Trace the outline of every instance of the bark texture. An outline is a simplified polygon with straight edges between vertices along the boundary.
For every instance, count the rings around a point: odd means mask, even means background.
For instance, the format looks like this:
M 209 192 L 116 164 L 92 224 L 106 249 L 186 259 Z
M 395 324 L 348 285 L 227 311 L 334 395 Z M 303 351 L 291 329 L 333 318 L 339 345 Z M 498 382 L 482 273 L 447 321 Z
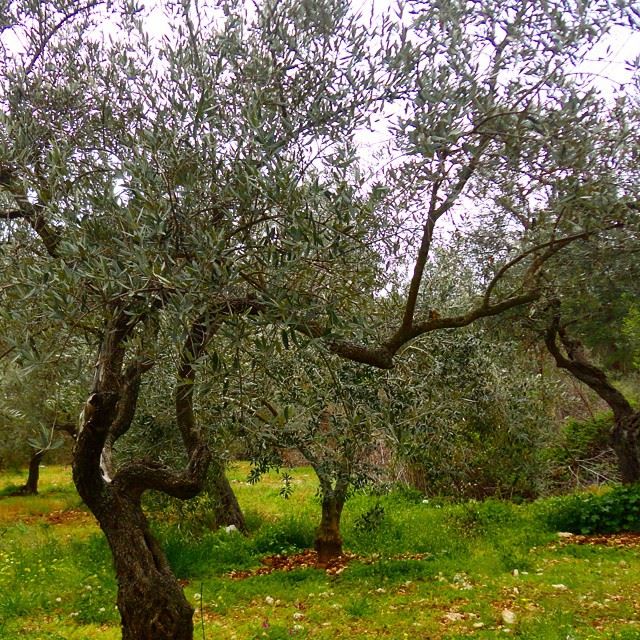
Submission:
M 640 482 L 640 450 L 639 443 L 640 421 L 640 412 L 636 412 L 625 397 L 609 380 L 604 371 L 589 361 L 580 341 L 570 336 L 560 322 L 560 316 L 557 312 L 549 324 L 545 338 L 545 342 L 558 367 L 565 369 L 599 395 L 611 408 L 614 418 L 614 426 L 610 435 L 611 446 L 616 454 L 620 476 L 623 483 L 627 484 Z
M 107 538 L 112 554 L 118 582 L 117 604 L 121 615 L 123 640 L 151 640 L 162 639 L 191 640 L 193 636 L 193 609 L 185 597 L 182 589 L 172 571 L 161 548 L 150 532 L 148 524 L 139 502 L 131 497 L 113 489 L 105 502 L 106 509 L 100 511 L 99 523 Z
M 317 530 L 314 545 L 318 556 L 317 563 L 319 567 L 326 567 L 330 561 L 342 555 L 342 546 L 343 542 L 340 531 L 340 523 L 345 500 L 344 496 L 338 496 L 333 492 L 327 492 L 322 499 L 322 515 L 320 524 Z
M 23 486 L 16 490 L 14 495 L 38 495 L 38 487 L 40 466 L 41 462 L 45 455 L 46 451 L 35 451 L 30 458 L 27 481 Z
M 234 526 L 243 533 L 247 532 L 244 516 L 236 496 L 226 475 L 224 465 L 215 462 L 210 465 L 206 489 L 215 500 L 214 525 L 216 528 L 226 526 Z

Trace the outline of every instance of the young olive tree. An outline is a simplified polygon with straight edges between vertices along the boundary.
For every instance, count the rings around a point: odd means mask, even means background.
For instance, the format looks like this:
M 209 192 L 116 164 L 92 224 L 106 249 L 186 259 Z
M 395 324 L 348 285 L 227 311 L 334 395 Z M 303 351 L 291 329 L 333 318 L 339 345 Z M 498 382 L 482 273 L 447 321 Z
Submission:
M 290 449 L 297 450 L 313 469 L 318 479 L 318 493 L 321 505 L 321 518 L 314 540 L 318 566 L 324 566 L 342 554 L 341 516 L 350 491 L 379 478 L 382 470 L 371 461 L 376 444 L 376 434 L 381 433 L 378 391 L 380 378 L 386 377 L 386 373 L 346 361 L 330 361 L 320 345 L 307 344 L 289 345 L 285 348 L 271 351 L 270 363 L 263 360 L 257 390 L 262 395 L 254 397 L 252 419 L 244 429 L 254 467 L 256 478 L 269 467 L 282 467 L 283 458 Z
M 3 269 L 0 287 L 2 323 L 29 329 L 46 318 L 60 335 L 52 350 L 79 335 L 94 354 L 86 366 L 94 371 L 74 450 L 73 481 L 107 537 L 114 558 L 124 639 L 193 638 L 192 610 L 151 532 L 140 503 L 143 492 L 155 489 L 186 500 L 200 491 L 212 456 L 193 406 L 199 371 L 224 327 L 238 315 L 322 340 L 334 355 L 388 369 L 401 347 L 426 332 L 463 326 L 537 299 L 546 263 L 564 248 L 617 224 L 624 205 L 605 206 L 586 217 L 573 216 L 574 209 L 548 206 L 559 184 L 567 185 L 567 198 L 578 198 L 581 184 L 627 149 L 609 142 L 615 134 L 615 111 L 571 70 L 615 20 L 633 16 L 632 7 L 569 0 L 489 2 L 412 2 L 368 27 L 345 0 L 240 2 L 161 2 L 147 10 L 135 1 L 10 0 L 0 7 L 0 215 Z M 428 296 L 419 296 L 437 224 L 452 212 L 473 214 L 473 227 L 487 249 L 486 287 L 463 308 L 450 316 L 429 308 Z M 185 465 L 180 469 L 144 457 L 110 469 L 108 452 L 132 427 L 143 378 L 158 364 L 161 333 L 171 336 L 174 359 L 174 424 L 183 444 Z M 399 267 L 406 255 L 414 259 L 409 286 L 388 299 L 386 324 L 357 311 L 388 284 L 388 269 Z M 355 144 L 382 123 L 394 139 L 381 158 L 376 180 L 369 180 Z M 164 35 L 150 33 L 146 20 L 158 10 L 172 29 Z

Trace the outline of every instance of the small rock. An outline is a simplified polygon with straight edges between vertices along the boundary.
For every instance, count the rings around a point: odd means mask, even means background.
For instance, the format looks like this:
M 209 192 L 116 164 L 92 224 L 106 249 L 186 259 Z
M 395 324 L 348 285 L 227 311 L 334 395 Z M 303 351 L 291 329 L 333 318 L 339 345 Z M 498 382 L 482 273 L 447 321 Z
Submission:
M 445 614 L 444 618 L 450 621 L 459 621 L 464 620 L 464 614 L 457 612 L 449 612 Z
M 484 627 L 484 623 L 482 622 L 477 622 L 472 625 L 473 627 L 478 629 Z
M 232 524 L 225 527 L 225 530 L 228 534 L 239 531 L 238 530 L 237 526 Z
M 510 624 L 515 624 L 516 620 L 516 614 L 512 611 L 508 609 L 504 609 L 502 612 L 501 616 L 504 623 L 507 624 L 512 625 Z
M 512 572 L 512 574 L 514 577 L 518 577 L 519 575 L 519 571 L 518 569 L 514 569 Z
M 558 584 L 553 584 L 551 585 L 552 587 L 553 588 L 560 591 L 564 591 L 568 590 L 568 587 L 565 585 L 560 583 Z
M 570 538 L 574 536 L 574 534 L 570 532 L 558 532 L 557 535 L 560 538 Z
M 269 605 L 273 605 L 275 602 L 274 598 L 270 596 L 266 596 L 265 599 L 265 603 Z
M 293 614 L 293 619 L 297 621 L 304 619 L 304 614 L 300 612 L 296 612 L 294 613 Z

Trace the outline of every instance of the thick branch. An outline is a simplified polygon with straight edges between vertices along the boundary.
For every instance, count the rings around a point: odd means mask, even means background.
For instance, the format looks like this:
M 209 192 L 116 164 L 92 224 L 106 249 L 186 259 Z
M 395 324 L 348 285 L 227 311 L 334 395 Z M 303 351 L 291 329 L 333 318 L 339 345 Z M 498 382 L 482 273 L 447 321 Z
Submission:
M 233 313 L 242 312 L 259 313 L 262 308 L 259 303 L 249 298 L 231 299 L 216 305 L 193 323 L 181 351 L 175 398 L 176 422 L 189 459 L 186 468 L 181 472 L 174 471 L 157 462 L 141 461 L 129 463 L 119 470 L 112 482 L 113 486 L 137 497 L 147 490 L 158 490 L 178 498 L 187 499 L 195 496 L 202 490 L 211 457 L 206 441 L 196 421 L 193 409 L 193 397 L 196 375 L 195 362 L 203 356 L 210 340 L 226 317 Z M 135 404 L 140 375 L 152 365 L 140 363 L 130 366 L 128 376 L 128 388 L 131 394 L 129 398 L 124 395 L 119 406 L 113 429 L 116 432 L 128 428 L 135 412 Z
M 446 213 L 452 208 L 479 165 L 480 159 L 489 142 L 488 136 L 482 135 L 477 147 L 469 160 L 468 164 L 461 169 L 456 182 L 443 202 L 438 206 L 438 192 L 441 185 L 441 180 L 436 181 L 432 187 L 430 203 L 421 241 L 413 271 L 401 326 L 402 329 L 409 329 L 413 322 L 418 297 L 436 223 Z
M 117 416 L 117 405 L 121 398 L 122 386 L 122 364 L 124 356 L 124 342 L 135 326 L 135 322 L 123 312 L 119 312 L 109 322 L 103 338 L 97 360 L 92 392 L 84 407 L 74 449 L 73 475 L 75 484 L 81 492 L 81 496 L 94 512 L 102 508 L 103 491 L 105 483 L 101 473 L 101 456 L 111 428 Z
M 19 208 L 0 212 L 0 219 L 15 220 L 21 219 L 26 221 L 41 239 L 48 254 L 52 257 L 57 257 L 58 253 L 58 248 L 61 238 L 60 233 L 47 222 L 42 212 L 42 205 L 31 203 L 28 199 L 25 194 L 9 188 Z
M 430 249 L 436 222 L 441 214 L 436 215 L 437 197 L 440 181 L 436 181 L 432 188 L 431 199 L 426 222 L 423 229 L 423 235 L 416 259 L 410 285 L 401 327 L 406 329 L 410 328 L 413 322 L 417 300 L 422 280 Z
M 142 461 L 131 463 L 123 467 L 118 473 L 112 483 L 114 488 L 119 489 L 138 498 L 145 490 L 156 490 L 180 499 L 189 499 L 195 496 L 202 490 L 211 455 L 205 443 L 200 443 L 190 454 L 189 462 L 185 470 L 180 473 L 174 471 L 158 463 Z
M 560 313 L 556 312 L 548 326 L 545 336 L 545 344 L 553 357 L 558 367 L 567 370 L 579 380 L 588 386 L 602 398 L 607 403 L 614 413 L 614 417 L 617 422 L 630 418 L 634 412 L 630 404 L 621 392 L 616 389 L 609 381 L 604 371 L 588 361 L 579 340 L 570 337 L 560 323 Z M 566 354 L 563 354 L 557 338 L 565 348 Z
M 108 442 L 111 446 L 118 439 L 127 432 L 130 427 L 135 416 L 136 409 L 142 375 L 152 367 L 154 363 L 151 361 L 138 361 L 130 363 L 127 367 L 124 374 L 120 398 L 117 408 L 117 413 L 109 433 Z

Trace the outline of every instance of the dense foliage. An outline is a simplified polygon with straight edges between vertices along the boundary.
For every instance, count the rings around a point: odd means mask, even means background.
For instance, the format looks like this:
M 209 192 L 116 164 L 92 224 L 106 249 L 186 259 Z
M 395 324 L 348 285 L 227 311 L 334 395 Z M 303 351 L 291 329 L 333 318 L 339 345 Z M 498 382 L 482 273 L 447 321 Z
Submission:
M 73 454 L 74 483 L 108 539 L 118 577 L 118 606 L 125 640 L 147 637 L 192 640 L 192 609 L 146 519 L 141 496 L 154 490 L 185 501 L 202 491 L 213 463 L 220 479 L 229 443 L 247 436 L 249 450 L 295 445 L 315 467 L 322 489 L 323 516 L 316 542 L 321 555 L 340 552 L 339 520 L 349 488 L 358 485 L 374 439 L 390 425 L 399 457 L 421 462 L 431 484 L 441 482 L 443 459 L 461 475 L 458 488 L 480 473 L 478 493 L 532 494 L 533 461 L 546 436 L 544 390 L 528 373 L 504 382 L 501 362 L 526 359 L 518 349 L 482 332 L 454 333 L 490 317 L 499 328 L 501 314 L 521 312 L 541 334 L 560 368 L 596 377 L 596 392 L 615 399 L 613 442 L 625 482 L 640 474 L 637 416 L 605 374 L 588 360 L 564 321 L 585 300 L 606 299 L 609 256 L 618 253 L 614 275 L 627 269 L 631 284 L 637 239 L 638 131 L 637 77 L 611 94 L 577 68 L 614 25 L 637 25 L 634 4 L 601 1 L 411 2 L 366 17 L 344 0 L 242 2 L 160 2 L 147 8 L 136 1 L 9 0 L 0 9 L 0 193 L 0 350 L 3 381 L 22 369 L 17 395 L 30 386 L 26 374 L 38 368 L 48 384 L 28 402 L 41 412 L 80 414 Z M 615 310 L 615 322 L 633 336 L 633 307 Z M 598 285 L 585 288 L 593 264 Z M 372 154 L 365 145 L 384 138 Z

